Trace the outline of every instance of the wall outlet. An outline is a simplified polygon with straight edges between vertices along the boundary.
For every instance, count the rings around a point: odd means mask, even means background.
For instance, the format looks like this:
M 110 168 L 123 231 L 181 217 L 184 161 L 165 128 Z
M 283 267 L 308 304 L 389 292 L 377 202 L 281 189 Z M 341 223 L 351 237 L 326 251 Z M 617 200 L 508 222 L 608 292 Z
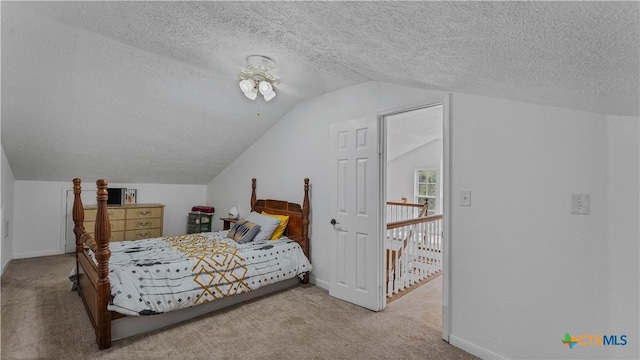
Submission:
M 579 214 L 586 215 L 590 214 L 590 194 L 571 194 L 571 214 Z
M 462 206 L 471 206 L 471 190 L 461 190 L 460 193 L 460 201 L 459 205 Z

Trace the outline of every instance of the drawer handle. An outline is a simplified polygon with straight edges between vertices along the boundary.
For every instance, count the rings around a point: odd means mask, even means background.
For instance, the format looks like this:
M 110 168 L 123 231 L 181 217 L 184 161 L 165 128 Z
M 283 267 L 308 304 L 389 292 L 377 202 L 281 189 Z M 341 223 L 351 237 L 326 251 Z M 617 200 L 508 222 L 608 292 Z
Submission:
M 138 225 L 143 227 L 148 226 L 149 226 L 150 223 L 147 221 L 143 222 L 138 222 Z
M 150 214 L 152 212 L 148 211 L 139 211 L 138 214 L 142 216 L 146 216 Z
M 110 212 L 109 210 L 108 215 L 109 217 L 113 215 L 113 212 Z
M 138 237 L 140 238 L 144 238 L 147 237 L 148 233 L 149 232 L 146 232 L 142 233 L 138 233 Z

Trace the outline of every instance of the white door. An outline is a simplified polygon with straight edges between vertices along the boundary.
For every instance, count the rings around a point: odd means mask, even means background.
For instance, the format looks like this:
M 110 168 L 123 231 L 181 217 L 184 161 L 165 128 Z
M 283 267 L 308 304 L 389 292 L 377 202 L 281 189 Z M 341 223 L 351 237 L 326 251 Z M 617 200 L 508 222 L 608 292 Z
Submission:
M 359 119 L 331 124 L 332 174 L 332 183 L 331 218 L 326 221 L 335 221 L 332 242 L 333 253 L 331 267 L 330 295 L 375 311 L 380 310 L 384 307 L 382 289 L 382 244 L 380 240 L 380 215 L 378 210 L 381 199 L 379 188 L 379 153 L 377 119 Z

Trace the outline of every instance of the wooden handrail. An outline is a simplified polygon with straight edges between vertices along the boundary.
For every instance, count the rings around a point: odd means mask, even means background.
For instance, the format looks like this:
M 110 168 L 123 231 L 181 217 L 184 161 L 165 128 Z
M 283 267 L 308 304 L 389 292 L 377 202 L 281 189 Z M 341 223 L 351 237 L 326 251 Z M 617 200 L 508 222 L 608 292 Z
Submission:
M 424 204 L 405 203 L 407 202 L 403 201 L 387 201 L 386 205 L 391 206 L 403 207 L 412 208 L 421 208 L 420 212 L 418 216 L 419 217 L 424 217 L 428 212 L 429 205 L 429 201 L 428 198 Z
M 394 205 L 410 207 L 423 207 L 423 204 L 417 204 L 400 202 L 392 201 L 387 201 L 386 205 Z
M 403 203 L 403 204 L 407 203 L 407 198 L 405 197 L 403 197 L 399 200 L 388 200 L 388 204 L 389 202 L 396 203 Z
M 439 220 L 443 218 L 443 214 L 438 214 L 429 216 L 410 219 L 393 222 L 387 223 L 387 230 L 416 224 L 424 222 L 428 222 L 435 221 Z

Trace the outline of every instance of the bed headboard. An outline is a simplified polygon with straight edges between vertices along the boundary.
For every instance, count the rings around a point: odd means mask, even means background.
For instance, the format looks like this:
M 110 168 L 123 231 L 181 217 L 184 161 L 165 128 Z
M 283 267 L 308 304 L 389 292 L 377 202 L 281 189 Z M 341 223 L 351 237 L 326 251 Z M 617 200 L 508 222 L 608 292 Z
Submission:
M 308 235 L 309 227 L 309 178 L 304 178 L 304 196 L 302 205 L 281 200 L 261 199 L 256 199 L 256 179 L 254 178 L 252 183 L 251 210 L 260 213 L 263 211 L 272 214 L 289 216 L 289 221 L 284 234 L 288 237 L 294 240 L 300 244 L 306 256 L 309 257 L 309 239 Z

